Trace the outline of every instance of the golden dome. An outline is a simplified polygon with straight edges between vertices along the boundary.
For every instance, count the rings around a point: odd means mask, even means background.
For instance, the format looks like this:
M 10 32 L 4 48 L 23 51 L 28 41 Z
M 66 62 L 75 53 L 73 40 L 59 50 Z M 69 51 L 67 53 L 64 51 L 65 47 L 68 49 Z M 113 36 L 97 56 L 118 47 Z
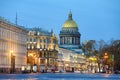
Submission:
M 77 24 L 76 23 L 72 18 L 72 13 L 70 12 L 68 16 L 68 20 L 64 22 L 64 25 L 63 23 L 62 28 L 78 28 Z
M 71 20 L 67 20 L 63 25 L 62 27 L 65 28 L 77 28 L 78 27 L 75 21 Z

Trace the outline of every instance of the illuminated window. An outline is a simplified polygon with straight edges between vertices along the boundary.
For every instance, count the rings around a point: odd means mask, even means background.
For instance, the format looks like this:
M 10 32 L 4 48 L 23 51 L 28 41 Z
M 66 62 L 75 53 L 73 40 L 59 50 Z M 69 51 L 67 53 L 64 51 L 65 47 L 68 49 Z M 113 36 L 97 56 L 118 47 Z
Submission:
M 40 52 L 40 57 L 42 57 L 42 52 Z
M 37 32 L 37 35 L 40 35 L 40 32 Z
M 44 48 L 45 50 L 45 46 L 44 44 Z

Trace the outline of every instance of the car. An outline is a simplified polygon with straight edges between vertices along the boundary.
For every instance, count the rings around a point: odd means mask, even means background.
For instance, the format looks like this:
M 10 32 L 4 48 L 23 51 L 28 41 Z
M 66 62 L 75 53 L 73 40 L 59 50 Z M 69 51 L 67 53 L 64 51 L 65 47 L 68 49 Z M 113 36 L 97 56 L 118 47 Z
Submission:
M 115 70 L 114 73 L 116 74 L 120 74 L 120 71 L 119 70 Z

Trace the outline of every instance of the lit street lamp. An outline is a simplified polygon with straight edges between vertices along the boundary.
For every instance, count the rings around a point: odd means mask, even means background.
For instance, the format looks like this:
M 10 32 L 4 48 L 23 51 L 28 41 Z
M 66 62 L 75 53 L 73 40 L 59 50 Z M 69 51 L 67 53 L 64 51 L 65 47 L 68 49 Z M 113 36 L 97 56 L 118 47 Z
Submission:
M 108 73 L 108 66 L 109 68 L 107 61 L 108 57 L 108 53 L 105 53 L 104 56 L 105 61 L 105 65 L 106 73 Z
M 11 68 L 10 73 L 13 73 L 15 68 L 15 56 L 13 56 L 13 50 L 10 51 L 11 57 Z
M 106 52 L 104 55 L 105 60 L 106 59 L 108 58 L 108 54 Z

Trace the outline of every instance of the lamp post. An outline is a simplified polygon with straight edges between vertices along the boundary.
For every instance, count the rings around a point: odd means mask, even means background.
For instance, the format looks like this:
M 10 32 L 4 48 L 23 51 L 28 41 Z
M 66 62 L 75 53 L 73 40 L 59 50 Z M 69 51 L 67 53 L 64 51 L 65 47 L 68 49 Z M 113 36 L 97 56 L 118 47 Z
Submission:
M 13 73 L 13 50 L 10 51 L 11 57 L 11 66 L 10 73 Z
M 75 71 L 76 61 L 76 57 L 74 56 L 73 60 L 74 58 L 74 73 Z
M 105 62 L 106 74 L 108 71 L 108 66 L 107 61 L 108 57 L 108 53 L 105 53 L 104 56 Z

